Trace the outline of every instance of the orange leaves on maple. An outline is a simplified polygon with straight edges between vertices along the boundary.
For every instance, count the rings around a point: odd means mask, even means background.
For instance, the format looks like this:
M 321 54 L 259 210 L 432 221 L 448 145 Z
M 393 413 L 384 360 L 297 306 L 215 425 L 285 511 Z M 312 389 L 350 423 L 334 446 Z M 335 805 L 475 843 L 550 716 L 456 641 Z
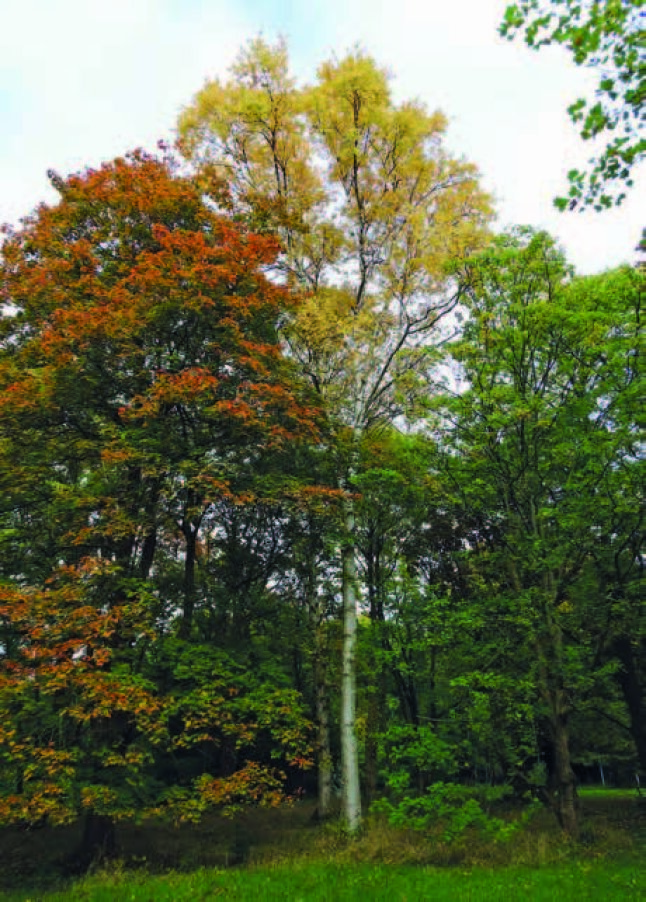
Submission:
M 168 549 L 186 563 L 191 538 L 195 560 L 201 563 L 201 523 L 220 501 L 235 506 L 254 504 L 263 491 L 254 479 L 253 464 L 269 452 L 315 436 L 319 412 L 305 404 L 279 342 L 277 323 L 298 300 L 264 274 L 280 250 L 275 239 L 251 234 L 205 200 L 205 181 L 181 176 L 170 163 L 140 152 L 57 182 L 62 198 L 56 206 L 42 206 L 7 237 L 0 266 L 0 300 L 16 312 L 2 324 L 11 353 L 0 356 L 0 431 L 2 459 L 16 458 L 12 473 L 16 516 L 34 517 L 47 534 L 34 552 L 45 546 L 45 560 L 16 565 L 14 584 L 0 586 L 0 624 L 12 643 L 10 653 L 0 655 L 0 765 L 13 768 L 18 760 L 24 791 L 0 794 L 0 820 L 70 820 L 83 810 L 106 811 L 116 817 L 135 816 L 131 790 L 161 748 L 165 754 L 228 743 L 240 753 L 238 773 L 226 778 L 206 777 L 185 805 L 236 804 L 242 799 L 278 799 L 281 781 L 274 772 L 244 760 L 261 734 L 272 736 L 288 761 L 307 744 L 293 724 L 302 715 L 273 706 L 283 726 L 274 734 L 257 710 L 246 706 L 245 688 L 215 674 L 182 700 L 150 676 L 157 666 L 150 649 L 159 638 L 159 610 L 171 637 L 176 632 L 182 600 L 178 582 L 157 583 L 155 568 Z M 114 772 L 123 777 L 123 792 L 110 784 Z M 223 201 L 222 187 L 215 186 L 216 202 Z M 150 560 L 141 567 L 146 542 Z
M 125 417 L 145 418 L 156 417 L 178 406 L 189 406 L 198 401 L 210 401 L 219 383 L 219 379 L 204 367 L 192 367 L 177 373 L 169 373 L 158 370 L 153 375 L 153 384 L 145 395 L 135 395 L 129 405 L 120 408 L 120 413 Z
M 267 807 L 277 806 L 283 798 L 281 774 L 273 770 L 254 762 L 250 762 L 228 778 L 215 778 L 205 775 L 197 781 L 198 792 L 206 804 L 231 811 L 235 805 L 248 804 L 250 800 L 260 803 Z

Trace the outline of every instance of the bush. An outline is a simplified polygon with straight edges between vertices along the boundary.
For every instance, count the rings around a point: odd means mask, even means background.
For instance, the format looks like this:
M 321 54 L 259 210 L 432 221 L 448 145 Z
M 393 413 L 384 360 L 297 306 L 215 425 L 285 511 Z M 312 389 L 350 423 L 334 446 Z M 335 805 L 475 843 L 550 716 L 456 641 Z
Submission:
M 391 797 L 377 800 L 372 807 L 372 811 L 384 813 L 392 825 L 409 827 L 416 830 L 426 830 L 438 823 L 442 823 L 442 838 L 447 844 L 461 837 L 468 828 L 476 828 L 500 843 L 510 839 L 531 816 L 536 806 L 530 806 L 517 821 L 507 821 L 491 815 L 484 806 L 488 806 L 511 794 L 511 789 L 506 786 L 493 787 L 489 786 L 471 787 L 449 782 L 435 782 L 422 794 L 415 794 L 410 787 L 410 780 L 407 774 L 400 772 L 388 780 Z

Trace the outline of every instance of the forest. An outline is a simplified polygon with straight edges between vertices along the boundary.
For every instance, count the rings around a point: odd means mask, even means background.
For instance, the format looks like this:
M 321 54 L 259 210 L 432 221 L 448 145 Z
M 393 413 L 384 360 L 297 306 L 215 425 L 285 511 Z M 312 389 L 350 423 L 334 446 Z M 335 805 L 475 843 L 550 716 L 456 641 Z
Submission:
M 312 85 L 300 86 L 290 74 L 287 45 L 257 38 L 242 48 L 228 80 L 208 82 L 179 115 L 176 145 L 138 151 L 68 176 L 48 174 L 59 198 L 4 229 L 0 270 L 0 827 L 27 834 L 78 826 L 74 859 L 80 868 L 122 853 L 118 832 L 127 824 L 199 825 L 215 814 L 235 821 L 251 810 L 306 810 L 315 825 L 338 824 L 349 842 L 376 820 L 451 844 L 479 835 L 506 842 L 543 809 L 549 832 L 572 844 L 586 838 L 579 790 L 597 784 L 646 791 L 646 613 L 643 601 L 643 378 L 640 367 L 645 270 L 636 262 L 593 276 L 578 276 L 551 235 L 526 225 L 495 231 L 493 206 L 474 165 L 447 151 L 445 117 L 416 101 L 394 102 L 387 72 L 360 49 L 322 64 Z M 566 207 L 620 203 L 641 148 L 623 143 L 587 174 L 571 173 Z M 508 32 L 531 27 L 532 3 L 505 20 Z M 597 118 L 582 128 L 613 129 Z M 630 93 L 622 109 L 639 110 Z

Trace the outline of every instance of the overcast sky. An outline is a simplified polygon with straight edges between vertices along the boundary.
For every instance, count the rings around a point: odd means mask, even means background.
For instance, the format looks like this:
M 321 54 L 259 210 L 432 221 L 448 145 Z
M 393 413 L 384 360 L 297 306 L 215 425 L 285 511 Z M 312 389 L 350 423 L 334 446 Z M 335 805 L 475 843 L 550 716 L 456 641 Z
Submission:
M 566 171 L 585 162 L 591 149 L 578 139 L 565 107 L 594 83 L 590 73 L 577 69 L 559 48 L 533 53 L 521 43 L 509 44 L 496 34 L 507 0 L 233 0 L 0 0 L 0 221 L 15 222 L 42 200 L 54 199 L 45 174 L 49 167 L 66 174 L 111 158 L 137 146 L 153 149 L 158 139 L 171 134 L 179 111 L 209 77 L 222 76 L 244 42 L 260 33 L 270 40 L 281 34 L 288 38 L 295 74 L 304 81 L 312 78 L 319 62 L 359 44 L 391 71 L 396 98 L 417 97 L 432 109 L 440 108 L 450 117 L 449 147 L 479 165 L 485 186 L 495 195 L 501 225 L 520 222 L 546 228 L 560 240 L 579 272 L 587 273 L 634 260 L 646 203 L 644 169 L 636 189 L 622 208 L 603 214 L 557 214 L 551 199 L 565 188 Z

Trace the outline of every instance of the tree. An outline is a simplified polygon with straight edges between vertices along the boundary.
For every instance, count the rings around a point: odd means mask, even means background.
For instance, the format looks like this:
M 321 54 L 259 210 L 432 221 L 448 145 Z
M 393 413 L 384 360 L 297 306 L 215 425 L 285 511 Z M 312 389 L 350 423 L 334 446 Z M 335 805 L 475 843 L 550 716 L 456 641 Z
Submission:
M 307 725 L 296 694 L 242 670 L 239 663 L 200 644 L 194 621 L 199 602 L 196 573 L 200 542 L 212 511 L 222 500 L 241 506 L 263 492 L 253 467 L 278 449 L 314 434 L 316 410 L 305 405 L 278 344 L 277 325 L 294 299 L 262 274 L 277 254 L 275 240 L 253 234 L 214 210 L 214 195 L 224 201 L 219 182 L 180 176 L 171 162 L 138 153 L 56 183 L 61 196 L 57 206 L 42 206 L 7 236 L 0 271 L 1 300 L 5 304 L 0 355 L 0 453 L 2 460 L 2 587 L 0 591 L 0 810 L 2 819 L 70 821 L 85 812 L 88 844 L 112 845 L 112 820 L 175 812 L 180 817 L 196 816 L 207 804 L 237 804 L 242 797 L 274 799 L 280 784 L 271 761 L 258 760 L 258 748 L 270 746 L 285 762 L 307 748 Z M 172 788 L 158 775 L 166 756 L 187 757 L 196 747 L 207 766 Z M 181 566 L 177 593 L 169 591 L 165 558 L 172 547 Z
M 641 135 L 646 86 L 643 61 L 640 54 L 643 39 L 642 18 L 643 0 L 522 0 L 507 7 L 500 33 L 513 40 L 520 32 L 530 48 L 537 49 L 555 43 L 567 47 L 576 64 L 594 68 L 599 74 L 595 103 L 580 98 L 570 106 L 568 111 L 573 122 L 580 124 L 582 139 L 589 140 L 605 137 L 606 147 L 591 161 L 588 172 L 573 170 L 568 174 L 570 185 L 568 197 L 556 198 L 555 203 L 560 210 L 591 207 L 598 210 L 621 204 L 626 195 L 626 189 L 633 186 L 632 173 L 643 157 L 646 141 Z
M 361 810 L 355 716 L 355 651 L 358 603 L 354 485 L 364 434 L 408 410 L 429 364 L 431 336 L 441 319 L 456 306 L 459 290 L 447 276 L 446 261 L 467 255 L 483 243 L 489 202 L 479 189 L 475 167 L 450 157 L 441 145 L 446 122 L 441 113 L 429 114 L 419 102 L 393 103 L 386 74 L 360 51 L 320 66 L 315 86 L 298 89 L 289 75 L 286 46 L 272 47 L 257 39 L 242 52 L 227 83 L 209 82 L 179 118 L 180 148 L 199 168 L 221 172 L 254 228 L 277 233 L 283 246 L 277 273 L 288 284 L 309 296 L 285 331 L 291 355 L 311 383 L 335 430 L 336 485 L 346 493 L 342 555 L 343 644 L 342 743 L 345 818 L 351 832 L 359 827 Z
M 554 808 L 565 830 L 575 835 L 578 828 L 568 726 L 577 701 L 589 689 L 594 655 L 590 640 L 591 609 L 582 605 L 576 584 L 603 536 L 609 534 L 616 520 L 616 475 L 638 455 L 634 417 L 639 382 L 636 369 L 641 275 L 627 268 L 602 277 L 571 281 L 563 259 L 547 236 L 524 231 L 500 238 L 493 249 L 467 267 L 468 303 L 472 319 L 452 351 L 463 366 L 469 388 L 447 404 L 455 447 L 463 459 L 455 469 L 461 473 L 465 498 L 471 506 L 486 513 L 499 535 L 487 579 L 499 612 L 506 611 L 525 635 L 525 659 L 534 663 L 531 676 L 553 759 Z M 638 493 L 619 502 L 627 515 L 636 512 L 642 502 Z

